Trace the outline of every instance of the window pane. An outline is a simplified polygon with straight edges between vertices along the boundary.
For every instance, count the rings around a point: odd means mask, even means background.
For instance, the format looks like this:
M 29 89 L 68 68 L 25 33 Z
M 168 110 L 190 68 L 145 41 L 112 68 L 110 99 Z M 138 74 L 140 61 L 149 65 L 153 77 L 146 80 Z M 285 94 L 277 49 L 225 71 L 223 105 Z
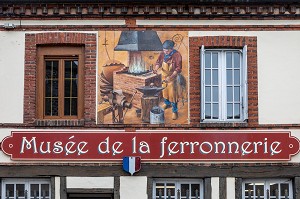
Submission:
M 14 192 L 15 194 L 14 188 L 14 184 L 6 184 L 6 197 L 14 197 Z
M 71 107 L 71 99 L 69 98 L 65 98 L 64 103 L 64 115 L 66 116 L 70 115 Z
M 236 86 L 234 88 L 234 100 L 235 102 L 239 102 L 240 100 L 240 87 Z
M 233 104 L 229 103 L 231 104 L 227 104 L 227 119 L 233 119 Z
M 211 119 L 211 104 L 205 104 L 205 119 Z
M 253 184 L 251 183 L 246 183 L 245 186 L 245 195 L 247 199 L 250 197 L 248 196 L 253 196 Z
M 218 119 L 219 117 L 219 105 L 214 103 L 213 106 L 213 119 Z
M 65 88 L 65 92 L 64 96 L 66 97 L 70 97 L 71 95 L 71 80 L 69 79 L 65 79 L 65 86 L 64 84 Z
M 218 70 L 212 70 L 212 79 L 213 85 L 218 85 Z
M 205 86 L 205 102 L 211 102 L 211 87 L 207 86 L 206 88 Z
M 52 83 L 52 87 L 51 96 L 54 97 L 58 97 L 58 80 L 53 80 Z
M 173 183 L 167 183 L 167 187 L 166 188 L 167 192 L 167 196 L 171 196 L 172 197 L 173 196 L 174 198 L 175 194 L 175 184 Z
M 52 61 L 46 61 L 46 69 L 45 78 L 47 79 L 51 79 L 52 77 Z
M 215 86 L 213 88 L 213 102 L 218 102 L 219 101 L 218 88 L 219 87 Z
M 64 106 L 64 115 L 67 116 L 76 116 L 77 114 L 77 98 L 65 98 L 64 103 L 65 103 Z
M 71 114 L 72 116 L 76 116 L 77 114 L 77 98 L 72 98 L 71 103 Z
M 159 197 L 160 196 L 164 196 L 164 183 L 156 183 L 156 195 L 158 199 Z
M 240 68 L 240 53 L 236 52 L 234 52 L 234 68 Z
M 45 115 L 48 116 L 57 116 L 58 114 L 58 98 L 45 98 Z
M 39 184 L 30 184 L 30 188 L 31 192 L 30 190 L 30 196 L 31 198 L 35 198 L 39 197 Z
M 212 54 L 212 68 L 218 68 L 218 53 L 214 52 Z
M 49 198 L 50 194 L 50 191 L 49 184 L 43 184 L 41 185 L 42 199 L 44 197 Z
M 205 52 L 205 68 L 211 68 L 211 53 L 209 52 Z
M 52 81 L 50 80 L 45 80 L 45 97 L 51 97 L 52 89 Z
M 16 192 L 18 197 L 24 197 L 25 195 L 25 185 L 23 184 L 16 184 Z
M 279 189 L 278 188 L 278 184 L 276 183 L 272 183 L 274 184 L 270 184 L 270 196 L 276 196 L 276 193 L 278 196 Z
M 56 61 L 46 61 L 46 78 L 51 79 L 57 79 L 58 77 L 58 63 L 60 62 Z
M 71 78 L 72 67 L 71 66 L 71 61 L 65 61 L 65 78 Z
M 46 69 L 45 86 L 45 97 L 50 97 L 52 96 L 57 97 L 58 95 L 58 78 L 57 80 L 58 75 L 58 62 L 49 62 L 48 60 L 46 63 Z M 57 67 L 55 68 L 54 69 L 54 65 L 56 65 L 56 63 L 57 63 Z
M 227 86 L 227 102 L 232 102 L 233 100 L 233 88 L 231 86 Z
M 261 196 L 263 197 L 264 195 L 264 185 L 261 183 L 257 183 L 255 187 L 256 189 L 256 196 L 260 195 Z
M 240 119 L 240 104 L 234 104 L 234 119 Z
M 283 183 L 284 184 L 280 184 L 281 197 L 282 196 L 289 196 L 289 184 Z
M 191 187 L 191 196 L 198 199 L 197 197 L 201 198 L 200 197 L 200 184 L 192 184 Z
M 78 62 L 79 61 L 75 60 L 73 61 L 72 62 L 72 77 L 73 79 L 78 77 Z
M 52 100 L 51 107 L 52 105 L 51 110 L 51 115 L 54 116 L 58 116 L 58 98 L 52 98 Z
M 181 191 L 180 189 L 181 193 L 181 198 L 183 199 L 184 198 L 188 198 L 189 196 L 189 190 L 190 192 L 189 188 L 189 184 L 181 184 Z
M 45 101 L 45 115 L 49 116 L 50 114 L 51 116 L 51 98 L 46 98 Z
M 240 84 L 240 70 L 234 70 L 234 82 L 235 86 L 236 84 Z
M 209 69 L 207 70 L 206 68 L 205 73 L 205 85 L 211 85 L 211 70 Z
M 77 80 L 75 79 L 73 79 L 71 83 L 73 84 L 71 84 L 72 88 L 72 95 L 70 96 L 75 97 L 77 97 Z
M 232 70 L 227 69 L 226 71 L 227 71 L 226 77 L 227 81 L 227 85 L 232 85 L 233 80 L 232 82 L 233 78 L 232 80 Z
M 230 52 L 226 52 L 226 68 L 232 68 L 232 53 Z

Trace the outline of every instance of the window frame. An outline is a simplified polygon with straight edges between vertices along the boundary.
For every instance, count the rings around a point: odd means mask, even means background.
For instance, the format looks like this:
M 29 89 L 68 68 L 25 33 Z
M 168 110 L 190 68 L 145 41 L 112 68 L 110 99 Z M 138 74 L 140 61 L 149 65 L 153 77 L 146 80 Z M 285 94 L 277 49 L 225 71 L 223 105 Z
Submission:
M 270 184 L 274 183 L 278 184 L 287 183 L 289 184 L 289 194 L 288 198 L 291 199 L 295 198 L 294 197 L 293 192 L 293 183 L 292 179 L 288 179 L 286 178 L 282 179 L 278 179 L 274 178 L 275 179 L 249 179 L 243 180 L 242 185 L 242 199 L 248 199 L 246 195 L 245 194 L 246 190 L 245 189 L 245 184 L 248 183 L 263 183 L 264 185 L 264 197 L 261 199 L 268 199 L 266 198 L 275 199 L 275 197 L 271 197 L 270 194 L 268 198 L 267 194 L 267 190 L 270 190 Z M 254 199 L 257 197 L 257 196 L 254 198 L 254 196 L 252 196 L 250 197 Z M 283 195 L 282 197 L 284 197 Z
M 37 49 L 37 105 L 36 114 L 38 119 L 44 119 L 49 120 L 56 119 L 54 120 L 61 119 L 82 119 L 84 116 L 84 94 L 83 96 L 84 88 L 84 83 L 83 79 L 84 71 L 84 46 L 38 46 Z M 78 87 L 77 112 L 77 116 L 65 116 L 64 114 L 56 116 L 46 116 L 45 113 L 45 95 L 44 97 L 45 91 L 45 66 L 46 60 L 53 59 L 62 60 L 68 60 L 77 56 L 78 62 Z M 59 93 L 63 94 L 64 89 L 59 88 Z M 61 80 L 65 80 L 63 76 Z M 59 110 L 63 109 L 61 107 Z M 63 85 L 64 83 L 60 84 Z
M 200 84 L 201 92 L 201 110 L 200 121 L 204 123 L 212 123 L 214 122 L 219 123 L 246 122 L 248 119 L 248 84 L 247 75 L 248 71 L 247 66 L 247 45 L 244 45 L 243 48 L 215 48 L 209 47 L 211 48 L 206 49 L 204 45 L 201 46 L 200 58 L 201 62 L 200 63 L 201 80 Z M 225 62 L 226 52 L 241 52 L 240 67 L 240 111 L 240 115 L 241 115 L 239 119 L 227 119 L 227 101 L 226 92 L 227 82 L 225 81 L 226 73 Z M 204 77 L 205 71 L 205 51 L 214 52 L 218 52 L 218 86 L 220 87 L 218 93 L 218 97 L 219 119 L 205 119 L 205 81 Z M 225 101 L 222 99 L 226 99 Z
M 48 184 L 49 186 L 49 197 L 46 199 L 50 199 L 52 198 L 51 193 L 51 180 L 49 179 L 27 179 L 29 178 L 24 179 L 14 178 L 15 179 L 5 178 L 3 179 L 2 180 L 1 186 L 2 190 L 1 197 L 6 199 L 6 184 L 13 184 L 15 185 L 20 184 L 24 184 L 24 188 L 26 192 L 27 190 L 27 197 L 24 192 L 24 199 L 31 199 L 31 192 L 30 185 L 33 184 L 38 184 L 39 186 L 39 194 L 41 194 L 40 189 L 42 184 Z M 14 193 L 14 199 L 16 199 L 16 193 Z M 41 196 L 40 198 L 40 196 L 37 198 L 42 199 L 43 197 Z M 18 198 L 20 198 L 19 196 Z
M 177 199 L 177 190 L 180 189 L 181 189 L 181 184 L 199 184 L 200 186 L 199 195 L 200 195 L 199 199 L 204 199 L 204 183 L 202 179 L 155 179 L 154 181 L 153 179 L 152 199 L 157 199 L 156 196 L 156 183 L 174 183 L 175 185 L 175 196 L 170 198 Z M 167 195 L 166 194 L 166 198 L 161 198 L 163 199 L 167 199 Z

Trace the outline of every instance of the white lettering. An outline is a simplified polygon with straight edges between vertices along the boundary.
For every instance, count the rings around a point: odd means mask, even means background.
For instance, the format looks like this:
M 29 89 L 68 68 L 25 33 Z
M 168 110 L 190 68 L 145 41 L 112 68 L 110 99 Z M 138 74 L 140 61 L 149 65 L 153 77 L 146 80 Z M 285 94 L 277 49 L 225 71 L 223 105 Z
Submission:
M 32 137 L 32 138 L 29 142 L 26 137 L 23 137 L 22 140 L 21 149 L 20 153 L 24 153 L 24 148 L 28 150 L 32 148 L 33 146 L 33 150 L 34 152 L 32 153 L 38 153 L 36 145 L 36 137 Z
M 110 153 L 109 148 L 109 137 L 108 137 L 104 140 L 106 141 L 101 142 L 98 146 L 98 152 L 101 154 Z M 102 145 L 104 145 L 104 150 L 102 149 Z
M 205 142 L 201 143 L 201 144 L 199 148 L 200 152 L 200 153 L 207 154 L 211 153 L 211 152 L 213 149 L 213 147 L 211 143 L 209 142 Z M 203 145 L 207 145 L 210 149 L 207 151 L 206 152 L 203 148 Z
M 270 147 L 271 153 L 271 155 L 277 154 L 281 153 L 282 150 L 277 151 L 277 148 L 280 146 L 281 142 L 276 141 L 272 143 Z M 274 145 L 276 146 L 273 146 Z
M 234 149 L 236 149 L 234 153 L 237 154 L 239 153 L 239 144 L 236 142 L 228 142 L 228 149 L 229 147 L 228 152 L 230 155 L 232 152 L 232 145 L 234 144 L 236 148 Z
M 242 155 L 248 154 L 252 153 L 253 150 L 248 151 L 248 149 L 251 145 L 251 142 L 244 142 L 242 145 L 241 150 L 242 148 Z
M 177 154 L 179 151 L 180 150 L 174 151 L 175 147 L 179 144 L 176 142 L 172 142 L 168 145 L 168 149 L 169 155 L 168 153 L 169 156 L 173 154 Z
M 150 153 L 150 148 L 148 143 L 144 141 L 141 141 L 139 145 L 140 145 L 139 150 L 139 151 L 141 154 Z M 144 151 L 143 149 L 144 147 Z
M 122 144 L 122 142 L 115 142 L 112 146 L 113 155 L 119 154 L 123 152 L 123 150 L 119 151 L 118 151 Z

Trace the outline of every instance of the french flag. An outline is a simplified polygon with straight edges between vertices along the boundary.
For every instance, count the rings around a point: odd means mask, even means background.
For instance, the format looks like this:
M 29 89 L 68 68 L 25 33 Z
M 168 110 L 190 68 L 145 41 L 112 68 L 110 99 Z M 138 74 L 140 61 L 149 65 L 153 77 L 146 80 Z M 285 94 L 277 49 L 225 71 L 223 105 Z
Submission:
M 137 172 L 141 169 L 141 157 L 133 156 L 126 156 L 124 157 L 123 158 L 123 170 L 124 170 L 132 175 Z

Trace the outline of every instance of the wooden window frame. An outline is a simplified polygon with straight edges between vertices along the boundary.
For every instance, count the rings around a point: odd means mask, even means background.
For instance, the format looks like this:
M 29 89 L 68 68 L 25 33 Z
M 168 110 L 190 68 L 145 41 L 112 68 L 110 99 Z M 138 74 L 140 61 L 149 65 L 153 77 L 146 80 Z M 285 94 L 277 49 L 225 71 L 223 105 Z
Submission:
M 38 119 L 45 119 L 49 120 L 54 119 L 82 119 L 84 116 L 84 80 L 84 47 L 82 46 L 39 46 L 37 49 L 37 106 L 37 110 L 36 114 Z M 44 98 L 45 88 L 44 84 L 45 70 L 45 60 L 49 58 L 53 58 L 62 59 L 66 58 L 66 59 L 77 56 L 78 60 L 78 93 L 77 112 L 77 116 L 64 116 L 59 114 L 58 116 L 45 116 L 45 112 L 44 107 L 45 103 Z M 62 92 L 62 89 L 59 89 L 59 92 Z

